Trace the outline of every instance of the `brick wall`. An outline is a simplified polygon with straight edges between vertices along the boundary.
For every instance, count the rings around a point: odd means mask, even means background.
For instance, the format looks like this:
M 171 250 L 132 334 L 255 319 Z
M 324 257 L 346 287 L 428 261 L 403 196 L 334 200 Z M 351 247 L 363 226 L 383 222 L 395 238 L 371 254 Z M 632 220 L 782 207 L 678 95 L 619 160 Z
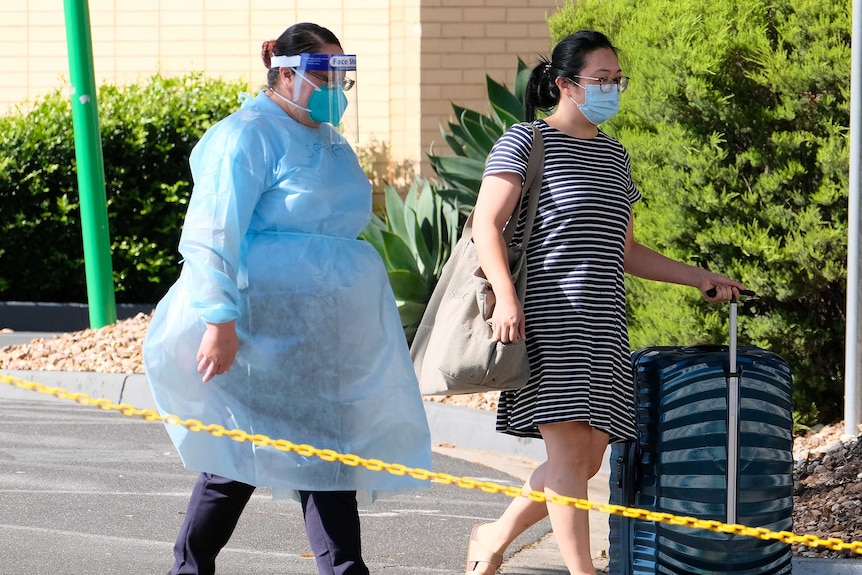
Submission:
M 421 163 L 428 174 L 426 155 L 433 142 L 436 153 L 449 153 L 438 128 L 451 117 L 451 103 L 486 112 L 485 74 L 512 86 L 518 56 L 533 65 L 537 53 L 547 54 L 550 45 L 546 17 L 556 11 L 557 0 L 245 0 L 89 0 L 96 82 L 123 85 L 155 74 L 178 75 L 201 70 L 208 76 L 247 80 L 253 90 L 263 85 L 266 73 L 259 56 L 261 41 L 277 37 L 292 22 L 312 21 L 328 27 L 339 37 L 346 51 L 358 53 L 358 84 L 361 143 L 375 139 L 388 144 L 394 160 Z M 68 60 L 62 0 L 18 0 L 0 4 L 0 111 L 34 99 L 58 87 L 68 87 Z
M 423 157 L 433 143 L 435 153 L 447 155 L 449 150 L 442 138 L 439 126 L 452 118 L 452 104 L 486 113 L 490 111 L 486 87 L 486 75 L 512 88 L 519 56 L 531 68 L 536 62 L 538 53 L 548 57 L 551 44 L 546 18 L 556 11 L 559 0 L 429 0 L 423 2 L 421 11 L 422 31 L 421 65 L 422 69 L 422 115 L 421 122 Z

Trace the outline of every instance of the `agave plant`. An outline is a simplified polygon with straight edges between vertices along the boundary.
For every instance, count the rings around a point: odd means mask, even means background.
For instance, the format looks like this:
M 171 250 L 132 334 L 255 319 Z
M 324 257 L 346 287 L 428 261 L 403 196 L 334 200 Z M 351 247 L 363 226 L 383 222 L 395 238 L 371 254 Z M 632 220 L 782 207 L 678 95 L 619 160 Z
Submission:
M 455 156 L 437 156 L 431 151 L 428 156 L 433 169 L 447 186 L 436 191 L 453 205 L 457 206 L 463 214 L 468 214 L 474 206 L 486 160 L 494 143 L 512 125 L 525 120 L 524 95 L 530 71 L 519 57 L 514 91 L 510 91 L 506 86 L 486 77 L 488 95 L 492 110 L 490 116 L 452 104 L 457 122 L 448 122 L 448 128 L 451 133 L 447 134 L 441 125 L 441 131 L 446 142 Z
M 412 339 L 443 266 L 457 240 L 459 228 L 459 215 L 457 207 L 443 200 L 429 181 L 416 177 L 403 200 L 392 185 L 385 185 L 386 220 L 375 215 L 360 237 L 373 245 L 380 254 L 384 262 L 397 303 L 405 334 L 409 343 Z
M 492 111 L 489 116 L 452 104 L 458 121 L 449 123 L 450 134 L 443 132 L 445 140 L 455 155 L 446 157 L 429 154 L 432 167 L 443 183 L 436 183 L 420 178 L 415 179 L 403 200 L 393 186 L 385 184 L 385 219 L 375 215 L 360 237 L 373 245 L 380 254 L 385 264 L 408 342 L 412 341 L 433 289 L 457 239 L 463 218 L 474 206 L 487 156 L 496 140 L 509 126 L 524 120 L 524 93 L 530 71 L 519 58 L 514 91 L 487 77 L 487 89 Z

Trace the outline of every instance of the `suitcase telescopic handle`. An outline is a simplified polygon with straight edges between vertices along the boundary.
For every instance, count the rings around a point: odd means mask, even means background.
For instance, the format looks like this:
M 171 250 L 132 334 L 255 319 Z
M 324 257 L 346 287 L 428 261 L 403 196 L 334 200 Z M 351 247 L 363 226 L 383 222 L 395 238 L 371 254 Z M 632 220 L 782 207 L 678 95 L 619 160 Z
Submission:
M 737 505 L 739 441 L 740 387 L 740 375 L 737 368 L 737 300 L 734 295 L 730 301 L 730 326 L 728 387 L 727 434 L 727 474 L 726 523 L 734 525 L 737 521 Z M 738 295 L 755 296 L 755 292 L 748 290 L 740 290 Z M 710 297 L 716 296 L 716 288 L 712 288 L 705 293 Z

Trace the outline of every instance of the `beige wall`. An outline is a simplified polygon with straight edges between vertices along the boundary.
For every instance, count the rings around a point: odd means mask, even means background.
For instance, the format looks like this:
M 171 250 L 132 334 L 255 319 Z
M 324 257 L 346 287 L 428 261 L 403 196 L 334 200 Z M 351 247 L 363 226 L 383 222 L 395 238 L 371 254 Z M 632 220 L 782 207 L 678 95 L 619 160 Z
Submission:
M 432 142 L 437 153 L 449 154 L 438 128 L 451 116 L 451 102 L 487 113 L 485 74 L 512 86 L 518 55 L 531 65 L 539 52 L 546 55 L 550 46 L 546 19 L 556 8 L 557 0 L 216 0 L 89 0 L 96 82 L 123 85 L 155 74 L 178 75 L 201 70 L 208 76 L 249 81 L 253 89 L 262 86 L 266 75 L 259 54 L 262 41 L 276 37 L 291 23 L 310 20 L 330 28 L 341 40 L 346 51 L 358 53 L 360 142 L 369 142 L 372 137 L 389 145 L 394 161 L 424 162 Z M 0 5 L 0 111 L 33 100 L 58 87 L 68 87 L 68 64 L 63 0 L 4 0 Z
M 548 56 L 551 45 L 546 18 L 555 12 L 560 0 L 427 0 L 422 2 L 421 16 L 422 26 L 422 110 L 421 126 L 424 157 L 432 143 L 436 154 L 448 155 L 449 150 L 442 138 L 439 126 L 452 118 L 452 104 L 486 113 L 490 111 L 486 87 L 486 75 L 512 88 L 519 56 L 531 68 L 535 63 L 539 54 Z

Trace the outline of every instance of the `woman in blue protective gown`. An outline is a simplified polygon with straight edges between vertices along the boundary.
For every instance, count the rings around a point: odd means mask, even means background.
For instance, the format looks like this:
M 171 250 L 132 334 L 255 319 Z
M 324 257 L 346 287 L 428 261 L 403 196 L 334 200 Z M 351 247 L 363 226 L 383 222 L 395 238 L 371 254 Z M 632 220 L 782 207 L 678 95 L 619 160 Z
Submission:
M 371 218 L 371 186 L 348 142 L 336 131 L 352 80 L 325 63 L 344 53 L 337 38 L 325 28 L 305 22 L 289 27 L 277 40 L 264 43 L 262 57 L 269 70 L 266 89 L 209 130 L 193 150 L 190 161 L 194 186 L 180 242 L 183 265 L 181 276 L 156 309 L 143 347 L 146 370 L 159 411 L 292 442 L 426 469 L 430 467 L 430 437 L 423 407 L 397 309 L 381 259 L 371 244 L 355 239 Z M 174 548 L 173 575 L 215 573 L 215 557 L 227 542 L 255 486 L 271 486 L 275 496 L 293 495 L 301 502 L 308 536 L 321 574 L 348 575 L 369 573 L 361 556 L 357 496 L 424 487 L 427 482 L 215 436 L 168 425 L 170 435 L 186 467 L 201 472 Z M 349 69 L 350 56 L 336 60 Z

